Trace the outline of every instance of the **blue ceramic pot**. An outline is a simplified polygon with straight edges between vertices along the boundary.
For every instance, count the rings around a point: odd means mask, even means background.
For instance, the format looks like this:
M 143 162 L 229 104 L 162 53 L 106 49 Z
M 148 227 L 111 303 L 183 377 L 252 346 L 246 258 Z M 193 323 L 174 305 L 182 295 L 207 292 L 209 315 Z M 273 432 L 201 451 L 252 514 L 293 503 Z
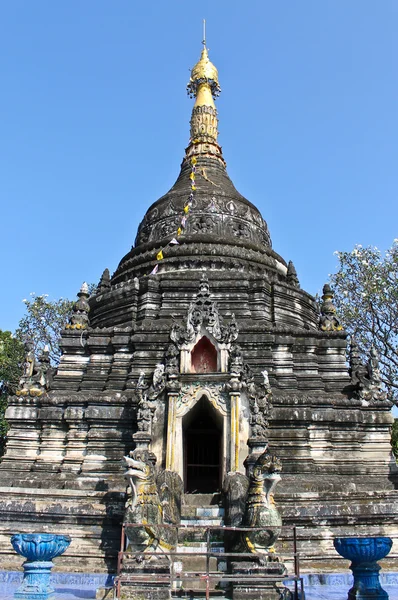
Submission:
M 387 556 L 390 551 L 392 546 L 392 542 L 391 538 L 385 537 L 357 538 L 354 537 L 350 538 L 336 538 L 334 541 L 334 546 L 338 553 L 345 558 L 351 560 L 353 564 L 368 562 L 376 562 Z
M 357 538 L 352 538 L 336 538 L 334 541 L 334 547 L 341 556 L 352 561 L 350 567 L 353 573 L 354 579 L 354 584 L 348 593 L 348 600 L 388 600 L 388 595 L 381 587 L 379 579 L 379 572 L 381 567 L 376 562 L 385 557 L 390 551 L 392 546 L 392 542 L 391 538 L 383 537 Z
M 23 583 L 14 594 L 14 598 L 18 600 L 49 600 L 54 598 L 54 590 L 50 584 L 51 568 L 54 566 L 52 560 L 63 553 L 67 549 L 72 539 L 66 535 L 62 535 L 39 533 L 37 534 L 16 534 L 12 536 L 11 541 L 14 550 L 19 554 L 25 557 L 27 561 L 23 563 L 24 573 Z
M 62 535 L 39 533 L 37 534 L 16 534 L 12 536 L 11 543 L 15 551 L 19 554 L 23 556 L 29 561 L 50 561 L 59 556 L 64 552 L 71 542 L 71 538 L 66 535 Z

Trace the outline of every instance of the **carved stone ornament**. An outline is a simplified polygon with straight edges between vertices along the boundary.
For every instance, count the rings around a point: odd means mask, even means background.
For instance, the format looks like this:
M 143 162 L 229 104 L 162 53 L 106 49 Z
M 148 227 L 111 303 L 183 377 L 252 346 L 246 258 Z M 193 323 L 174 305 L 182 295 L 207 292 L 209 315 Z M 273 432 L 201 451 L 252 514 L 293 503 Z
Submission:
M 225 521 L 228 526 L 252 528 L 256 531 L 232 532 L 225 536 L 227 552 L 243 552 L 263 555 L 263 562 L 280 561 L 272 548 L 280 533 L 282 520 L 273 498 L 275 487 L 281 479 L 282 464 L 279 458 L 271 454 L 268 448 L 256 457 L 250 456 L 246 458 L 245 465 L 251 457 L 253 465 L 248 477 L 238 472 L 229 472 L 223 483 L 223 492 L 225 500 Z
M 137 417 L 137 425 L 138 431 L 147 433 L 151 434 L 152 420 L 152 410 L 149 401 L 144 394 L 140 399 L 138 406 Z
M 205 395 L 209 400 L 216 410 L 224 416 L 228 415 L 229 407 L 229 396 L 224 392 L 222 384 L 214 384 L 208 383 L 204 385 L 199 382 L 194 382 L 196 383 L 183 385 L 177 400 L 177 415 L 181 416 L 187 413 L 198 400 Z
M 154 418 L 159 396 L 164 390 L 166 385 L 165 374 L 165 368 L 163 364 L 159 363 L 156 367 L 153 374 L 151 386 L 147 387 L 145 385 L 145 376 L 144 372 L 141 372 L 136 386 L 136 393 L 138 398 L 137 423 L 137 428 L 140 433 L 145 433 L 151 436 L 152 430 L 152 425 Z
M 350 367 L 349 371 L 351 378 L 351 382 L 355 389 L 355 394 L 363 403 L 368 404 L 373 401 L 386 400 L 386 394 L 381 387 L 381 380 L 378 355 L 376 350 L 372 345 L 369 358 L 366 364 L 362 362 L 359 350 L 354 337 L 351 341 L 350 354 Z
M 288 264 L 287 273 L 287 282 L 293 287 L 300 288 L 300 286 L 296 270 L 294 265 L 292 261 L 290 260 Z
M 170 332 L 170 339 L 179 348 L 184 344 L 193 342 L 197 337 L 201 330 L 202 326 L 219 342 L 228 344 L 233 342 L 237 339 L 239 331 L 235 316 L 233 315 L 228 325 L 224 325 L 216 303 L 211 297 L 209 285 L 206 275 L 203 275 L 199 286 L 199 290 L 195 299 L 189 306 L 186 322 L 184 325 L 174 322 Z
M 340 331 L 344 329 L 340 322 L 336 314 L 336 309 L 333 303 L 333 298 L 334 294 L 329 284 L 325 284 L 323 288 L 323 292 L 321 310 L 321 315 L 319 324 L 319 328 L 323 331 Z
M 148 551 L 162 553 L 175 547 L 177 541 L 175 529 L 160 527 L 163 523 L 179 525 L 181 509 L 181 498 L 183 487 L 182 481 L 177 473 L 170 471 L 161 471 L 158 476 L 155 468 L 156 456 L 148 450 L 136 449 L 123 459 L 127 469 L 124 475 L 129 484 L 124 521 L 129 524 L 139 524 L 146 523 L 145 527 L 126 526 L 126 531 L 129 542 L 134 550 L 142 552 Z M 136 558 L 137 562 L 144 561 L 144 555 Z M 153 556 L 149 555 L 148 559 L 152 560 Z
M 192 227 L 192 231 L 195 233 L 204 233 L 202 234 L 212 233 L 214 229 L 215 225 L 214 219 L 212 217 L 203 215 L 197 221 L 193 223 Z
M 166 384 L 166 388 L 168 392 L 178 392 L 181 388 L 181 384 L 179 380 L 179 372 L 180 374 L 179 362 L 180 352 L 178 347 L 172 342 L 170 342 L 166 350 L 165 355 L 165 366 Z
M 98 285 L 97 288 L 97 293 L 100 294 L 110 290 L 111 286 L 111 282 L 109 269 L 107 267 L 103 272 Z
M 259 531 L 241 533 L 242 551 L 246 552 L 268 554 L 280 535 L 282 520 L 273 500 L 274 491 L 277 484 L 281 479 L 280 473 L 283 467 L 279 458 L 271 454 L 268 448 L 258 457 L 249 479 L 249 487 L 246 499 L 245 511 L 243 516 L 242 525 L 246 527 L 259 528 Z M 274 560 L 271 554 L 267 560 Z
M 73 312 L 69 322 L 70 323 L 66 325 L 66 329 L 76 329 L 78 330 L 87 328 L 89 324 L 89 317 L 88 315 L 90 308 L 88 301 L 89 295 L 88 285 L 84 282 L 81 287 L 80 291 L 77 295 L 79 299 L 75 303 L 73 307 Z
M 230 354 L 230 369 L 231 377 L 229 381 L 225 384 L 224 389 L 230 393 L 245 391 L 249 400 L 250 412 L 251 439 L 258 439 L 265 440 L 268 436 L 269 417 L 272 406 L 272 393 L 269 380 L 268 373 L 265 369 L 261 372 L 264 381 L 259 385 L 254 382 L 254 374 L 249 365 L 244 362 L 242 352 L 240 346 L 234 344 L 231 349 Z
M 235 221 L 232 225 L 232 230 L 234 235 L 239 238 L 249 238 L 250 236 L 250 230 L 246 223 L 242 222 Z
M 270 387 L 267 388 L 263 385 L 260 386 L 255 384 L 253 379 L 246 383 L 251 413 L 250 419 L 251 431 L 251 437 L 264 439 L 268 438 L 269 417 L 272 406 L 272 393 Z
M 23 366 L 23 373 L 19 383 L 19 388 L 16 393 L 17 396 L 39 396 L 49 389 L 53 371 L 50 364 L 49 351 L 48 346 L 45 346 L 36 359 L 33 349 L 33 343 L 29 340 L 25 342 L 25 358 Z

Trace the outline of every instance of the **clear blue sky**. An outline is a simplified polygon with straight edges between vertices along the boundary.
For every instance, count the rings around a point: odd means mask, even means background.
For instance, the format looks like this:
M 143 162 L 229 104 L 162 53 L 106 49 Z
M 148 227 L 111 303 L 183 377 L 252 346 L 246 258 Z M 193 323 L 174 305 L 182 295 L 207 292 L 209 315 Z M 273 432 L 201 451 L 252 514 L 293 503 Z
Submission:
M 398 3 L 394 0 L 311 0 L 189 1 L 78 0 L 15 0 L 0 3 L 0 119 L 1 272 L 0 328 L 14 330 L 25 308 L 21 300 L 33 292 L 73 298 L 83 281 L 97 282 L 105 266 L 113 271 L 133 242 L 138 224 L 149 205 L 169 189 L 177 176 L 189 133 L 189 122 L 192 103 L 184 93 L 190 69 L 200 56 L 202 18 L 206 17 L 209 55 L 218 68 L 223 92 L 218 102 L 220 138 L 230 175 L 239 191 L 257 205 L 268 222 L 275 250 L 296 265 L 302 287 L 314 295 L 336 268 L 335 250 L 351 249 L 356 243 L 387 248 L 398 235 L 398 146 Z

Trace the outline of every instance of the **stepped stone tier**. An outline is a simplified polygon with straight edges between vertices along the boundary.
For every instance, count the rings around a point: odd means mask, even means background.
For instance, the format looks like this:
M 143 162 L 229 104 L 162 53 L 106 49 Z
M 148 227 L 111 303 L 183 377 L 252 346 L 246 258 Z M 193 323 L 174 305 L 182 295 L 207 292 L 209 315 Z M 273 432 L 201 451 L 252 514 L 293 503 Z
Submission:
M 236 190 L 228 175 L 217 133 L 217 113 L 213 99 L 219 93 L 218 75 L 205 50 L 193 70 L 187 91 L 195 98 L 189 142 L 176 183 L 164 196 L 150 206 L 140 224 L 134 247 L 124 256 L 112 277 L 106 268 L 95 294 L 89 297 L 87 286 L 82 287 L 71 318 L 62 335 L 62 359 L 54 374 L 45 351 L 37 360 L 29 347 L 19 393 L 10 399 L 6 415 L 10 426 L 7 447 L 0 466 L 0 558 L 2 569 L 20 564 L 8 541 L 14 532 L 51 532 L 71 535 L 72 542 L 61 563 L 64 569 L 92 572 L 115 566 L 127 496 L 122 456 L 130 457 L 131 465 L 150 465 L 159 473 L 174 472 L 174 483 L 183 487 L 182 515 L 192 503 L 188 498 L 220 492 L 228 523 L 236 523 L 228 486 L 234 477 L 251 476 L 268 449 L 280 459 L 284 474 L 274 497 L 285 526 L 297 525 L 302 562 L 307 569 L 334 567 L 334 536 L 385 535 L 395 540 L 390 557 L 397 557 L 398 492 L 394 490 L 394 466 L 390 448 L 391 405 L 381 392 L 377 358 L 374 352 L 366 365 L 361 362 L 353 340 L 349 369 L 346 364 L 347 337 L 333 305 L 333 291 L 325 285 L 320 315 L 316 299 L 301 289 L 293 263 L 287 262 L 273 250 L 267 225 L 257 208 Z

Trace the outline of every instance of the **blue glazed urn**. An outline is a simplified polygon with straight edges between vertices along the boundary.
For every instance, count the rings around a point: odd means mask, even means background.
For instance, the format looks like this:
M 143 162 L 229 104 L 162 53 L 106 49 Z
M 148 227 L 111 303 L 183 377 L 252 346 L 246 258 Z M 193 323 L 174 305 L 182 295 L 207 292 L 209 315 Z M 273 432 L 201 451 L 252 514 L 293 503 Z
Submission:
M 47 534 L 43 533 L 36 534 L 16 534 L 12 536 L 11 543 L 15 551 L 26 558 L 27 562 L 23 563 L 24 573 L 23 583 L 14 594 L 14 599 L 25 600 L 48 600 L 54 597 L 54 591 L 50 584 L 50 580 L 51 568 L 54 566 L 52 560 L 63 553 L 67 549 L 72 539 L 66 535 Z
M 354 578 L 354 584 L 348 593 L 348 600 L 388 600 L 388 595 L 381 587 L 379 579 L 379 572 L 381 568 L 376 562 L 387 556 L 390 551 L 392 546 L 392 542 L 391 538 L 385 537 L 377 537 L 361 538 L 351 537 L 349 538 L 336 538 L 334 541 L 334 546 L 337 552 L 343 557 L 351 561 L 350 569 L 352 570 Z

